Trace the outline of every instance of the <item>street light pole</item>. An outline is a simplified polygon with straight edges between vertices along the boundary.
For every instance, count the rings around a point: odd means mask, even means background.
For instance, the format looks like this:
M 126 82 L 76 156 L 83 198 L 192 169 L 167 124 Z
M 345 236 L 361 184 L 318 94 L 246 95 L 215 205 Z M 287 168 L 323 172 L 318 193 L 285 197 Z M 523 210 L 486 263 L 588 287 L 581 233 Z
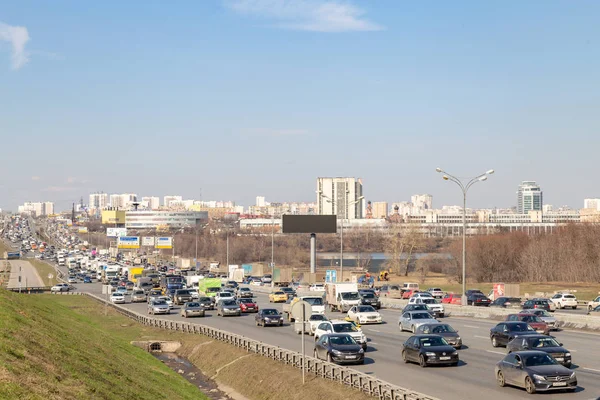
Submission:
M 462 236 L 462 288 L 461 305 L 467 305 L 466 286 L 466 204 L 467 192 L 472 185 L 478 182 L 487 180 L 488 176 L 496 172 L 492 169 L 491 169 L 482 174 L 470 179 L 466 184 L 458 178 L 444 171 L 440 167 L 436 168 L 436 172 L 444 174 L 442 179 L 451 181 L 455 183 L 460 187 L 463 194 L 462 227 L 463 225 Z

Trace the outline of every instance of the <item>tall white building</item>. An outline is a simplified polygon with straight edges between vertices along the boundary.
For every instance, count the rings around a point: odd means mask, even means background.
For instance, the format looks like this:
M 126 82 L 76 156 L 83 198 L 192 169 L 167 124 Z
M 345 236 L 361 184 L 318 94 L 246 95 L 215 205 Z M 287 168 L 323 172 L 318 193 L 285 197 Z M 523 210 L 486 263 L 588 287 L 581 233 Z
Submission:
M 54 203 L 52 202 L 44 202 L 43 205 L 43 215 L 50 215 L 54 214 Z
M 419 194 L 415 195 L 411 195 L 411 201 L 414 207 L 421 210 L 427 210 L 432 209 L 432 195 L 428 194 Z
M 254 204 L 258 207 L 265 207 L 266 205 L 265 197 L 263 196 L 257 196 L 256 199 L 256 204 Z
M 171 207 L 171 202 L 180 202 L 183 200 L 182 196 L 168 195 L 169 196 L 164 196 L 163 200 L 163 204 L 165 208 L 167 208 Z
M 93 193 L 89 195 L 89 208 L 92 209 L 101 210 L 105 208 L 109 205 L 109 197 L 107 193 L 97 192 L 99 193 Z
M 584 199 L 584 209 L 592 209 L 598 211 L 600 211 L 600 198 L 586 198 L 588 199 Z
M 153 210 L 157 210 L 160 206 L 160 198 L 158 197 L 142 197 L 142 204 L 147 208 Z
M 54 214 L 54 202 L 27 202 L 22 205 L 18 207 L 18 213 L 22 213 L 29 214 L 35 216 L 42 216 L 47 215 Z
M 137 201 L 137 194 L 111 194 L 110 197 L 110 203 L 111 207 L 119 209 L 126 209 L 130 208 L 133 203 Z
M 365 201 L 363 195 L 362 181 L 360 178 L 340 177 L 334 178 L 317 178 L 317 214 L 324 215 L 336 215 L 340 218 L 345 219 L 364 219 L 363 212 L 365 208 Z
M 534 181 L 524 181 L 518 186 L 517 199 L 517 214 L 528 214 L 529 211 L 542 211 L 543 207 L 543 193 L 540 186 Z

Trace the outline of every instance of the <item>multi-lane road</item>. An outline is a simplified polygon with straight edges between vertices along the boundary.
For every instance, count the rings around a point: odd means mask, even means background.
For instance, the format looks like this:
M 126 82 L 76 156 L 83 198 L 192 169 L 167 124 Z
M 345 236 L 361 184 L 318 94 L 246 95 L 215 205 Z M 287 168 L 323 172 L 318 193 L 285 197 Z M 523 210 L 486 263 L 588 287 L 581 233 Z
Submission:
M 506 352 L 504 348 L 492 348 L 489 338 L 489 330 L 496 322 L 484 320 L 450 317 L 442 319 L 458 330 L 466 347 L 459 351 L 461 362 L 458 367 L 430 367 L 424 369 L 415 364 L 404 364 L 401 358 L 401 345 L 411 334 L 407 332 L 401 333 L 398 328 L 399 312 L 392 310 L 381 310 L 385 323 L 381 325 L 363 326 L 363 330 L 369 339 L 369 345 L 365 365 L 351 367 L 366 373 L 374 375 L 393 384 L 408 388 L 446 400 L 484 399 L 526 399 L 531 397 L 522 390 L 514 388 L 501 388 L 497 386 L 494 377 L 494 367 L 496 362 L 501 359 Z M 580 387 L 576 393 L 556 393 L 543 395 L 549 399 L 600 399 L 600 335 L 575 331 L 561 331 L 553 334 L 573 353 L 574 369 L 577 373 Z M 296 334 L 291 326 L 262 328 L 255 325 L 254 314 L 247 314 L 240 317 L 217 317 L 215 312 L 208 312 L 207 317 L 195 319 L 194 322 L 225 330 L 267 343 L 295 351 L 301 351 L 301 336 Z M 260 307 L 265 308 L 273 307 L 281 310 L 281 305 L 269 304 L 267 295 L 256 292 L 256 299 Z M 78 290 L 101 294 L 101 284 L 77 284 Z M 140 313 L 147 313 L 146 303 L 125 304 L 125 307 Z M 159 317 L 172 320 L 182 320 L 176 308 L 171 315 Z M 313 337 L 306 335 L 307 354 L 311 356 Z M 340 318 L 342 313 L 329 314 L 329 318 Z

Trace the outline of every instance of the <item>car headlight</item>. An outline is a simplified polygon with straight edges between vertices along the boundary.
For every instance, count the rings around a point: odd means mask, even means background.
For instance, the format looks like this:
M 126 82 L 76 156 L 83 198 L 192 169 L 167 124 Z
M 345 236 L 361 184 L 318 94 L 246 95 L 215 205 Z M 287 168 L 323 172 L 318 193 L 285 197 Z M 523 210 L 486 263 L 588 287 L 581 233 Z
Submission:
M 426 352 L 425 355 L 429 357 L 435 357 L 436 355 L 435 353 L 431 352 Z
M 461 337 L 460 336 L 456 338 L 457 341 L 461 341 Z
M 533 374 L 533 379 L 537 381 L 545 381 L 545 378 L 542 376 L 535 374 Z
M 570 357 L 571 355 L 571 353 L 567 352 L 566 354 L 565 352 L 565 357 Z
M 571 379 L 575 378 L 576 374 L 577 373 L 573 372 L 570 377 L 570 379 Z
M 333 348 L 332 353 L 333 353 L 337 355 L 341 355 L 342 353 L 341 351 L 334 349 Z
M 364 352 L 364 351 L 361 347 L 359 350 L 359 354 L 365 353 Z
M 455 351 L 450 355 L 455 356 L 459 354 L 457 353 L 459 352 Z

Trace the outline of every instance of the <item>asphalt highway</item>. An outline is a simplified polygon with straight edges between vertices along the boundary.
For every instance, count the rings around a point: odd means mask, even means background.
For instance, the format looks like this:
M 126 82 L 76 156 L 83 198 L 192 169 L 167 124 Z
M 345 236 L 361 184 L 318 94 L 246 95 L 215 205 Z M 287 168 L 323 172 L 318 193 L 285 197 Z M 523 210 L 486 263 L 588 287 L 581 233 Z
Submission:
M 476 319 L 447 317 L 442 319 L 459 331 L 465 345 L 459 352 L 461 361 L 458 367 L 430 367 L 424 369 L 415 364 L 404 364 L 401 358 L 401 344 L 412 334 L 398 330 L 399 311 L 381 310 L 385 324 L 362 327 L 369 340 L 365 365 L 351 367 L 368 374 L 372 374 L 391 383 L 447 400 L 484 399 L 488 400 L 503 399 L 527 399 L 531 398 L 524 390 L 510 387 L 501 388 L 496 385 L 493 366 L 506 354 L 505 348 L 492 348 L 489 337 L 489 330 L 496 322 Z M 552 334 L 573 354 L 574 369 L 577 373 L 580 388 L 574 393 L 562 393 L 542 394 L 544 399 L 600 399 L 600 334 L 564 330 Z M 240 317 L 217 317 L 215 311 L 210 311 L 205 318 L 197 318 L 191 321 L 228 331 L 295 351 L 301 351 L 301 336 L 295 333 L 293 327 L 287 323 L 282 327 L 256 327 L 253 314 L 246 314 Z M 256 293 L 255 298 L 261 308 L 276 308 L 281 310 L 281 304 L 269 304 L 267 295 Z M 81 290 L 97 294 L 101 294 L 101 285 L 97 283 L 89 284 L 80 284 L 75 285 Z M 129 303 L 124 306 L 140 313 L 147 313 L 147 303 Z M 312 355 L 314 337 L 305 335 L 307 355 Z M 179 315 L 177 306 L 170 315 L 157 317 L 173 320 L 186 320 Z M 343 317 L 341 313 L 327 313 L 330 318 Z
M 35 267 L 33 267 L 29 261 L 19 260 L 10 260 L 11 270 L 10 278 L 9 279 L 8 288 L 19 288 L 19 275 L 21 275 L 21 287 L 40 287 L 45 286 Z

